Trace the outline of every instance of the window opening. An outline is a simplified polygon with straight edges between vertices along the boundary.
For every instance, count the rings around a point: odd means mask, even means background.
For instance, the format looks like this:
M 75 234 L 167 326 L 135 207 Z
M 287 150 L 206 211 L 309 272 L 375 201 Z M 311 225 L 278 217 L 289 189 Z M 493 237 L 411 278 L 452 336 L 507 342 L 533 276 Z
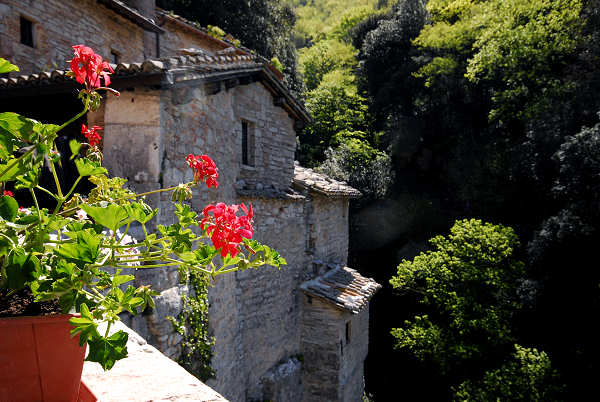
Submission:
M 242 123 L 242 162 L 245 166 L 249 164 L 248 151 L 248 123 L 244 121 Z
M 242 121 L 242 164 L 249 166 L 254 166 L 254 125 L 246 121 Z
M 20 19 L 20 42 L 25 45 L 32 47 L 34 47 L 33 26 L 33 22 L 21 16 Z
M 351 323 L 352 322 L 348 321 L 345 326 L 345 334 L 346 344 L 349 344 L 351 339 Z
M 117 52 L 113 50 L 111 52 L 111 62 L 114 64 L 119 64 L 120 62 L 120 54 Z

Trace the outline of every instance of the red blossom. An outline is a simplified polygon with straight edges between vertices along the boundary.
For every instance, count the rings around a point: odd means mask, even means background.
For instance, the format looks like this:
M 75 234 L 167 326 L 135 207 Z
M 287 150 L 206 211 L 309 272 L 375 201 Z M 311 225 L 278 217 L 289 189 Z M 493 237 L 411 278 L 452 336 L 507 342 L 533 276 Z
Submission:
M 248 209 L 244 204 L 238 205 L 233 204 L 229 206 L 223 203 L 218 203 L 215 205 L 209 205 L 205 207 L 202 213 L 204 217 L 201 221 L 201 227 L 208 233 L 215 248 L 221 250 L 221 256 L 224 257 L 229 253 L 234 258 L 240 251 L 239 245 L 244 238 L 251 239 L 253 235 L 253 213 L 251 204 Z M 240 208 L 246 215 L 240 216 L 235 215 Z
M 3 193 L 4 196 L 14 197 L 14 193 L 8 190 L 4 190 Z
M 74 52 L 74 56 L 70 63 L 70 67 L 77 82 L 85 85 L 88 90 L 92 90 L 101 87 L 101 77 L 104 81 L 104 86 L 106 87 L 111 84 L 109 74 L 114 72 L 109 63 L 102 60 L 102 57 L 94 53 L 92 49 L 83 45 L 73 45 Z
M 205 155 L 197 155 L 189 154 L 185 159 L 189 166 L 193 169 L 194 175 L 194 181 L 198 183 L 205 180 L 207 187 L 218 187 L 218 170 L 215 163 L 209 156 Z
M 100 134 L 96 131 L 102 130 L 102 128 L 96 125 L 92 126 L 89 130 L 85 124 L 82 124 L 81 133 L 84 134 L 87 139 L 90 146 L 94 147 L 100 144 L 101 139 L 102 139 Z

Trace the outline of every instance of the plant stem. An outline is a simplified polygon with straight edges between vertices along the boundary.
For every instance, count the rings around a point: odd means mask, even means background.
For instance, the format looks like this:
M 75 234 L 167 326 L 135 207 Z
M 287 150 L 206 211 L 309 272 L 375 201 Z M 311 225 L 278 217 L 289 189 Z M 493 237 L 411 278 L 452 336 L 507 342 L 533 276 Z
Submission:
M 136 267 L 136 269 L 144 268 L 158 268 L 162 267 L 171 266 L 181 265 L 181 263 L 167 263 L 163 264 L 143 265 Z M 132 268 L 131 266 L 127 266 L 117 265 L 114 267 L 119 268 Z
M 83 177 L 84 176 L 79 176 L 76 180 L 75 182 L 65 197 L 64 197 L 66 201 L 68 199 L 75 189 L 77 185 Z
M 57 188 L 58 196 L 59 201 L 56 208 L 58 210 L 62 204 L 61 200 L 65 201 L 63 196 L 61 187 L 60 182 L 58 178 L 54 164 L 54 162 L 50 161 L 50 165 L 52 174 Z
M 31 188 L 29 189 L 35 204 L 38 216 L 38 224 L 41 230 L 42 225 L 42 221 L 41 210 L 40 212 L 38 201 L 34 191 L 33 188 Z M 59 233 L 59 237 L 60 239 L 60 235 Z
M 143 193 L 130 195 L 114 200 L 115 203 L 126 200 L 131 199 L 135 199 L 140 197 L 157 193 L 164 192 L 172 191 L 179 186 L 174 186 L 168 188 L 162 189 L 158 189 L 150 191 Z M 72 208 L 63 211 L 59 214 L 62 215 L 67 214 L 80 208 L 80 204 Z M 191 182 L 185 183 L 191 187 L 196 187 L 198 183 Z
M 58 197 L 54 194 L 45 188 L 38 185 L 36 185 L 36 188 L 46 193 L 55 199 L 58 200 Z

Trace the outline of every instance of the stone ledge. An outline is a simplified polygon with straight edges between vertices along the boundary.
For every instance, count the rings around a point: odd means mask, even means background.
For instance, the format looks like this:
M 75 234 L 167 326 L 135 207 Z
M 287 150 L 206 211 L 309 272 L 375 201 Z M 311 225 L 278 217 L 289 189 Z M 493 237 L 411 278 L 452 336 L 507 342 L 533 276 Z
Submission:
M 135 401 L 191 401 L 214 402 L 227 401 L 224 397 L 203 383 L 176 363 L 165 356 L 136 333 L 119 321 L 111 327 L 111 334 L 121 329 L 129 334 L 129 339 L 127 344 L 128 358 L 118 361 L 112 369 L 105 372 L 98 363 L 85 362 L 82 377 L 83 381 L 100 402 Z M 98 328 L 102 333 L 106 329 Z

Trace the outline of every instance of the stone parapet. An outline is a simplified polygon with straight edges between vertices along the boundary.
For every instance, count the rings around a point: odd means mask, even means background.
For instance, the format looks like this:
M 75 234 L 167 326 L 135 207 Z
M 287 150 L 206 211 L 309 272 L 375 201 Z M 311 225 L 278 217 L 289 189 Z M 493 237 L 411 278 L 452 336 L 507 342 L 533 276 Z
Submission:
M 203 383 L 176 363 L 165 356 L 154 347 L 150 345 L 140 336 L 122 323 L 118 322 L 111 327 L 111 333 L 122 330 L 128 333 L 129 337 L 127 344 L 128 355 L 126 359 L 119 360 L 111 370 L 105 372 L 98 363 L 85 362 L 82 376 L 82 380 L 99 401 L 106 402 L 140 401 L 187 401 L 216 402 L 228 401 L 224 397 Z M 105 331 L 105 327 L 98 330 Z

